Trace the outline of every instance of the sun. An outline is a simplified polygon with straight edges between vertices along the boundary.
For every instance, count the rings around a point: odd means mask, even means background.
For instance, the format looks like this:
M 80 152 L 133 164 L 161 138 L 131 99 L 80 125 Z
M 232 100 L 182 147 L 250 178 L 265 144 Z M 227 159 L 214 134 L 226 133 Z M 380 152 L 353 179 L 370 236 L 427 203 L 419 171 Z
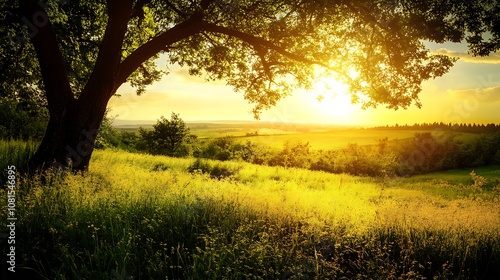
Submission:
M 355 114 L 356 108 L 351 102 L 351 98 L 348 92 L 348 86 L 333 79 L 327 79 L 325 78 L 314 85 L 312 91 L 312 97 L 315 98 L 313 105 L 317 112 L 319 114 L 328 119 L 329 121 L 341 123 L 355 123 Z

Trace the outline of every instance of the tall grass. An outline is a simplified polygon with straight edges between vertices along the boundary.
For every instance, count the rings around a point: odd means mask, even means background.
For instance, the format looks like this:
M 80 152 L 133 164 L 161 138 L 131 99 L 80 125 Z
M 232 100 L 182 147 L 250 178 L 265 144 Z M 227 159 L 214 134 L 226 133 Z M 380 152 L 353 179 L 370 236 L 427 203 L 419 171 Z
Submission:
M 203 172 L 188 172 L 195 160 L 96 150 L 88 173 L 75 175 L 55 172 L 50 172 L 19 182 L 17 239 L 20 271 L 37 271 L 38 277 L 52 279 L 448 279 L 491 279 L 500 274 L 500 206 L 492 191 L 486 190 L 479 196 L 469 197 L 473 190 L 446 182 L 438 184 L 428 181 L 384 180 L 253 165 L 244 163 L 207 161 L 205 165 L 234 171 L 230 177 L 214 178 Z M 442 191 L 429 192 L 432 185 Z M 455 193 L 452 197 L 446 195 L 447 189 Z M 2 220 L 7 214 L 2 209 Z
M 31 157 L 36 151 L 38 147 L 39 143 L 31 140 L 27 141 L 15 140 L 4 140 L 0 139 L 0 181 L 5 182 L 5 171 L 8 166 L 13 165 L 18 169 L 24 167 L 28 161 Z

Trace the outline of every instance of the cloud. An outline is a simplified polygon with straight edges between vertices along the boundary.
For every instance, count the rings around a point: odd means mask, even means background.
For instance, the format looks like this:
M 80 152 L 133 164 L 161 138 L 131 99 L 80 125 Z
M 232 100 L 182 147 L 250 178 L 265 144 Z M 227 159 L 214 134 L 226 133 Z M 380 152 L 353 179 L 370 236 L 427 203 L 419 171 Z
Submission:
M 495 87 L 483 88 L 468 89 L 462 90 L 449 90 L 447 91 L 449 95 L 457 99 L 470 99 L 472 98 L 478 101 L 485 103 L 489 103 L 496 102 L 500 100 L 500 85 Z
M 460 58 L 461 61 L 463 61 L 471 63 L 477 63 L 496 64 L 500 64 L 500 52 L 493 53 L 488 56 L 482 57 L 477 56 L 475 57 L 467 53 L 459 52 L 451 50 L 445 48 L 441 48 L 431 52 L 434 54 L 439 54 L 451 56 Z

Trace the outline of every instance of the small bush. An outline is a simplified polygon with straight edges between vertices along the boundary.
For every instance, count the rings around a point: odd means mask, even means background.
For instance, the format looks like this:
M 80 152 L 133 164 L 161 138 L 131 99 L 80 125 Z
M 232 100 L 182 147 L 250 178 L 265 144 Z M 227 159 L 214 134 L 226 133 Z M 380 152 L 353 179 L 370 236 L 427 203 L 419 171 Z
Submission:
M 471 177 L 475 184 L 471 185 L 472 190 L 473 189 L 480 191 L 488 184 L 488 179 L 475 173 L 473 170 L 470 174 Z
M 164 171 L 170 168 L 166 165 L 162 163 L 158 163 L 156 164 L 155 164 L 151 170 L 152 171 Z
M 194 163 L 189 166 L 188 170 L 190 173 L 194 173 L 209 174 L 211 178 L 219 179 L 227 178 L 236 175 L 240 169 L 218 163 L 212 166 L 208 161 L 200 159 L 196 159 Z
M 202 174 L 209 173 L 211 169 L 210 163 L 209 165 L 208 161 L 204 160 L 198 158 L 198 159 L 195 160 L 193 164 L 192 164 L 188 167 L 188 171 L 191 173 L 204 173 Z
M 236 148 L 235 150 L 236 144 L 234 138 L 228 136 L 220 138 L 214 139 L 209 142 L 203 147 L 201 149 L 195 156 L 210 159 L 224 161 L 230 160 L 236 158 Z
M 275 166 L 282 166 L 286 168 L 292 167 L 293 168 L 299 168 L 310 169 L 311 154 L 309 142 L 303 142 L 299 140 L 297 141 L 286 141 L 283 148 L 281 152 L 275 155 L 270 161 L 270 165 Z

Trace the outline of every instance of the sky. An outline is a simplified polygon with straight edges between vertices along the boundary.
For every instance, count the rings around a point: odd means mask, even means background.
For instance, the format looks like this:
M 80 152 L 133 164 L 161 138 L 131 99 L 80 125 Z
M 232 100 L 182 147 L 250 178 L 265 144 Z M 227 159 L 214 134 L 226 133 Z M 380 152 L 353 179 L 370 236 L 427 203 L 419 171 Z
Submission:
M 360 104 L 351 104 L 349 95 L 344 94 L 344 86 L 340 84 L 330 84 L 331 91 L 325 94 L 322 102 L 318 101 L 317 96 L 325 91 L 325 86 L 319 83 L 314 91 L 297 90 L 290 96 L 283 99 L 273 108 L 262 113 L 261 121 L 311 123 L 322 123 L 361 126 L 371 126 L 420 123 L 424 122 L 467 123 L 500 123 L 500 53 L 494 53 L 487 57 L 473 57 L 467 54 L 465 45 L 448 43 L 440 45 L 428 43 L 427 47 L 433 52 L 451 55 L 460 58 L 453 68 L 443 76 L 423 83 L 420 98 L 423 105 L 421 109 L 413 105 L 407 109 L 392 110 L 381 106 L 362 110 Z M 235 92 L 224 81 L 206 82 L 203 77 L 189 76 L 187 68 L 182 68 L 177 65 L 169 65 L 167 69 L 170 73 L 147 88 L 143 95 L 137 96 L 134 89 L 127 84 L 122 85 L 117 92 L 121 97 L 113 97 L 107 105 L 111 110 L 110 115 L 121 121 L 155 121 L 162 116 L 169 117 L 172 112 L 178 113 L 183 120 L 191 122 L 202 121 L 221 121 L 226 120 L 253 121 L 252 106 L 243 98 L 243 94 Z M 160 57 L 158 63 L 161 68 L 166 69 L 164 57 Z

